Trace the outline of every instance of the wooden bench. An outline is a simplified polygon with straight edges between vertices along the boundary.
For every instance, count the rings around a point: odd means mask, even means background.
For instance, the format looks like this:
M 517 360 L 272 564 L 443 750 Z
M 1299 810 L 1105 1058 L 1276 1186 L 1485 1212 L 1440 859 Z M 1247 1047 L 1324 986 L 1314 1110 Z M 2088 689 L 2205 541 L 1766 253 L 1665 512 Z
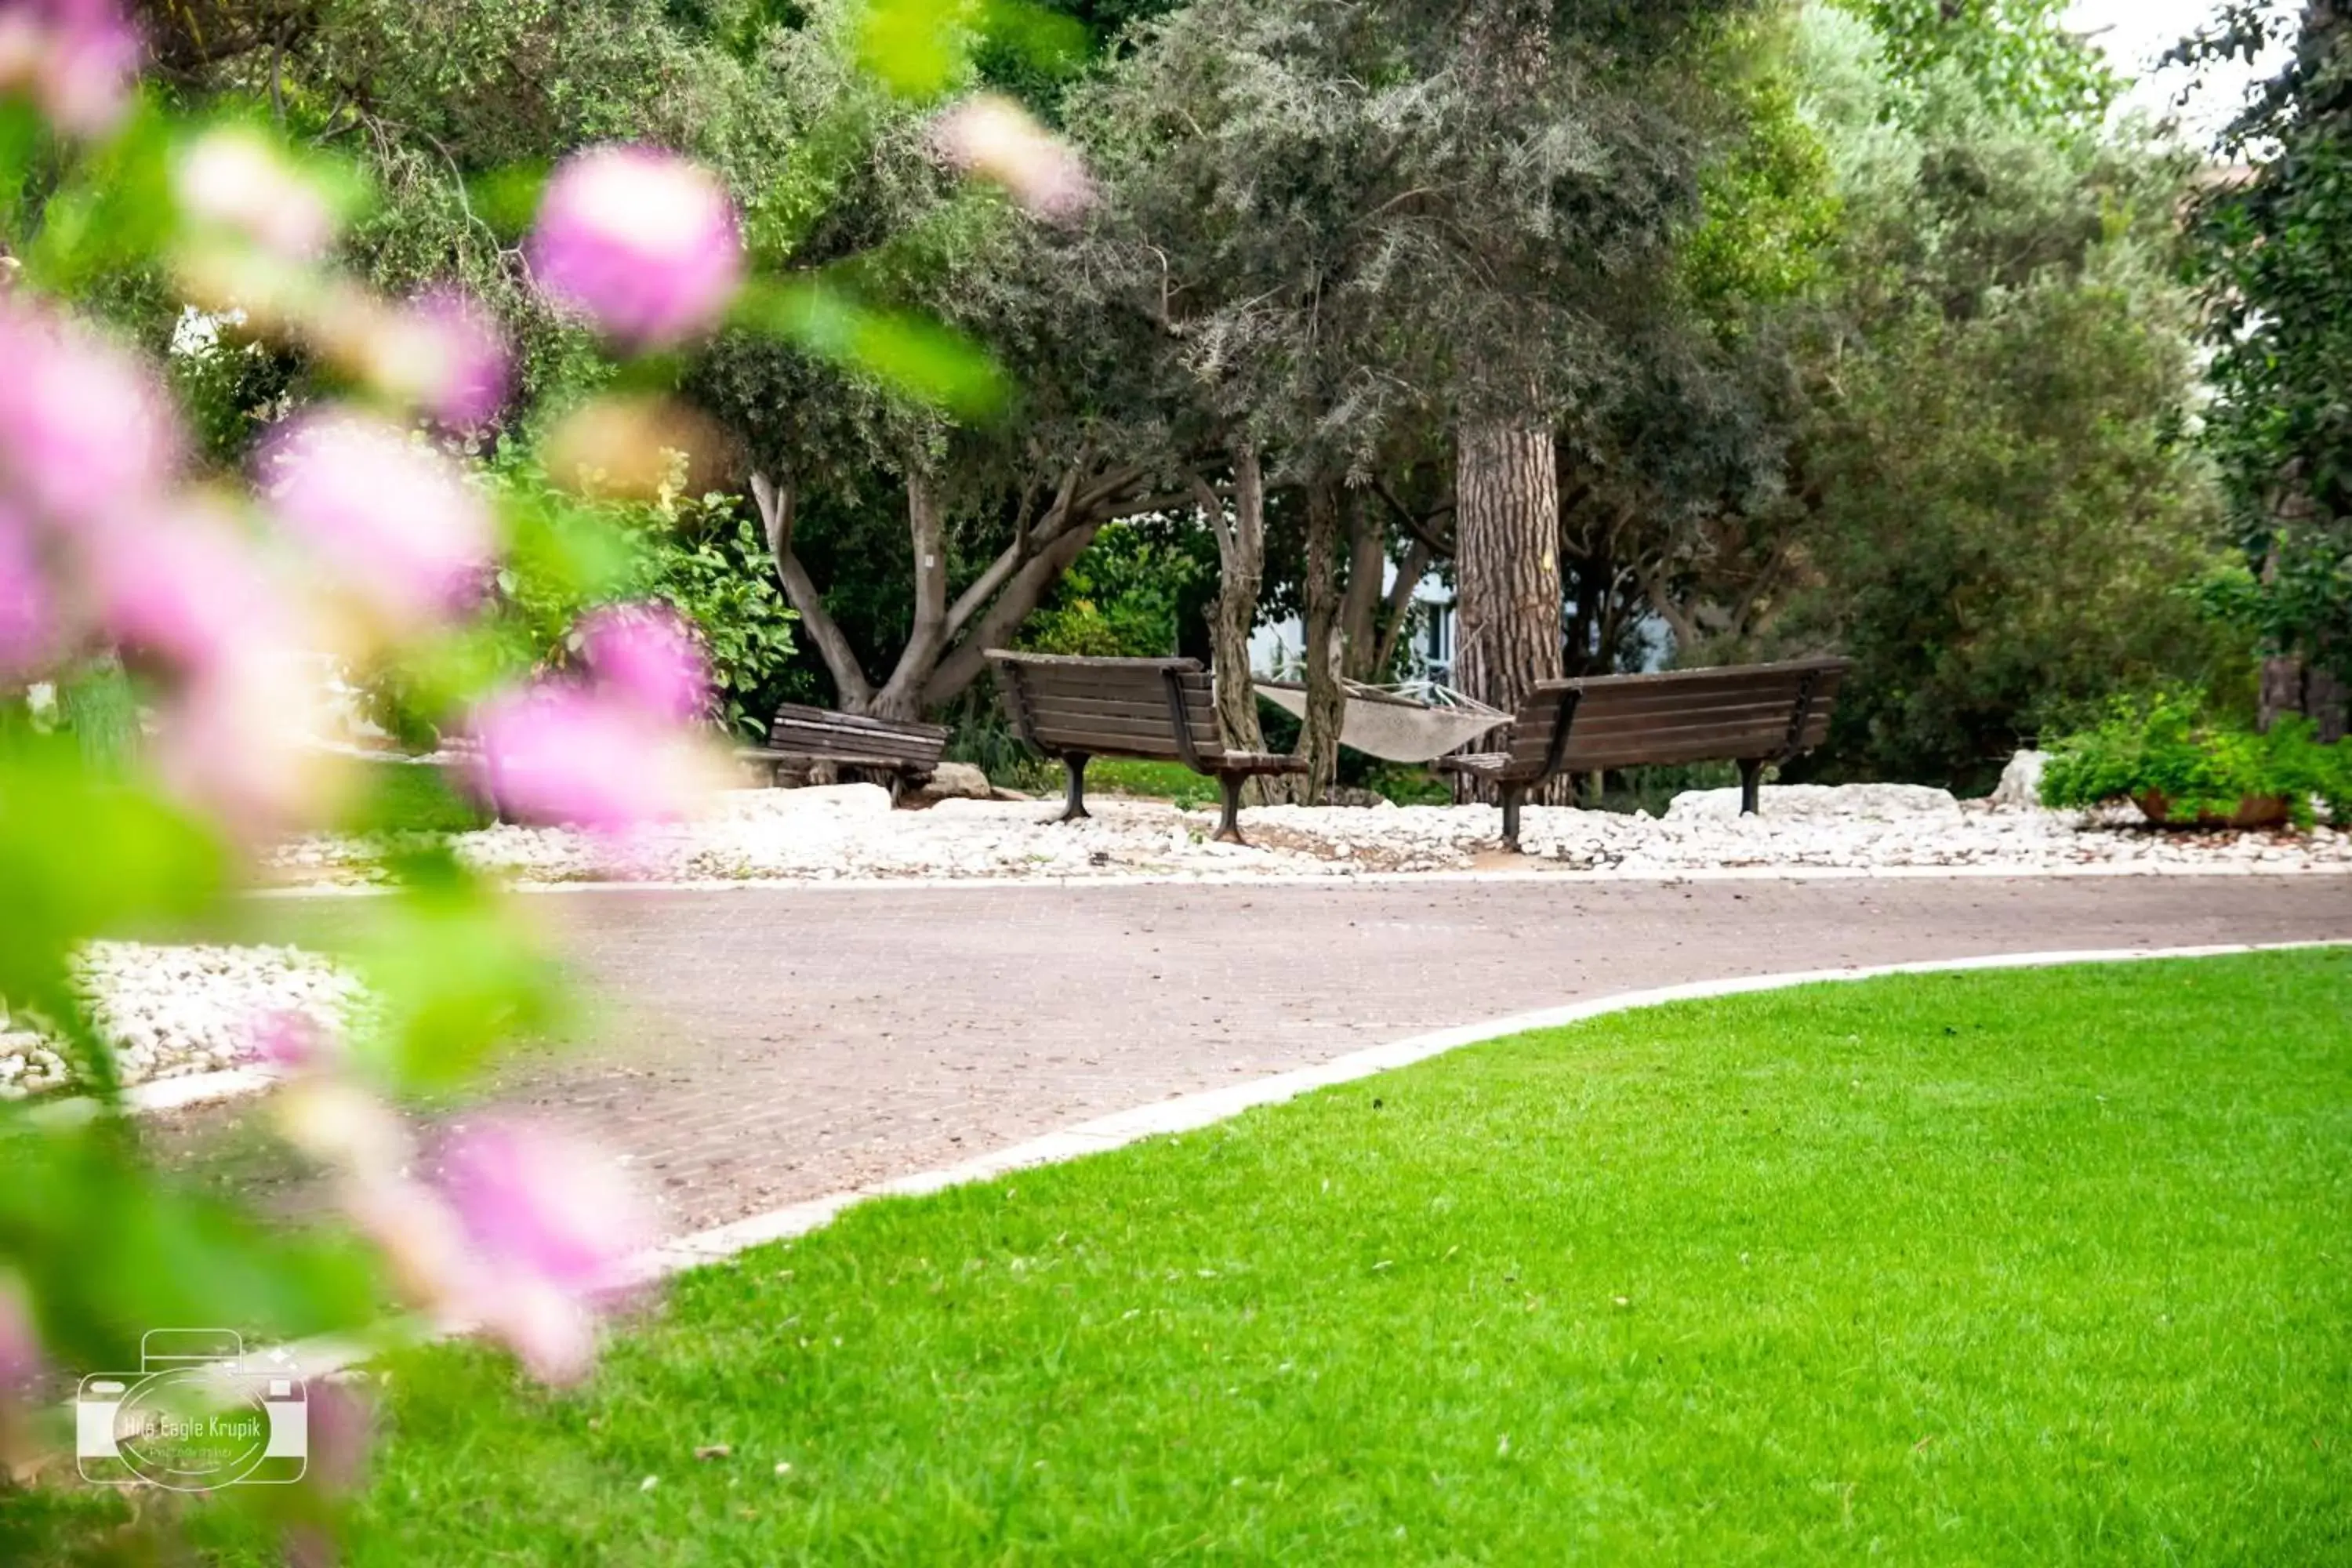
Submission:
M 938 767 L 949 733 L 947 728 L 930 724 L 846 714 L 788 703 L 777 710 L 765 747 L 743 749 L 744 757 L 782 764 L 827 763 L 888 773 L 894 799 L 903 787 L 927 780 Z
M 1286 755 L 1230 752 L 1223 745 L 1208 675 L 1196 660 L 1160 658 L 1107 658 L 1021 654 L 989 650 L 1008 718 L 1026 743 L 1062 761 L 1067 771 L 1067 803 L 1061 822 L 1086 817 L 1083 774 L 1089 758 L 1099 755 L 1173 761 L 1220 782 L 1223 808 L 1216 839 L 1243 844 L 1237 819 L 1242 786 L 1250 777 L 1306 772 L 1305 761 Z
M 1437 768 L 1498 784 L 1501 790 L 1506 845 L 1517 847 L 1520 806 L 1528 789 L 1559 774 L 1641 765 L 1730 760 L 1740 765 L 1742 815 L 1757 813 L 1761 771 L 1815 747 L 1824 739 L 1836 694 L 1851 662 L 1838 658 L 1545 682 L 1531 690 L 1510 724 L 1507 750 L 1440 758 Z

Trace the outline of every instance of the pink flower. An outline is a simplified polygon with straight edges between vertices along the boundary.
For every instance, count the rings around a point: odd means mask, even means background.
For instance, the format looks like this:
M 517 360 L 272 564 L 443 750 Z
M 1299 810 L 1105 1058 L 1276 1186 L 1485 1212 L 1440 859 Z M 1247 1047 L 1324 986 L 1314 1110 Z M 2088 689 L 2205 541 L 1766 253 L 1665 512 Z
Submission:
M 494 552 L 495 532 L 489 507 L 447 460 L 390 424 L 346 411 L 305 416 L 272 442 L 268 455 L 268 495 L 278 517 L 394 631 L 406 631 L 447 616 L 478 594 Z
M 358 1386 L 339 1377 L 308 1380 L 305 1389 L 307 1411 L 307 1467 L 304 1479 L 332 1495 L 346 1495 L 355 1490 L 363 1478 L 375 1436 L 376 1413 L 373 1400 Z
M 698 641 L 685 620 L 665 605 L 611 605 L 591 613 L 577 628 L 584 658 L 599 686 L 655 718 L 683 724 L 701 715 L 709 702 L 709 673 Z
M 32 535 L 23 523 L 5 509 L 0 509 L 0 684 L 20 679 L 42 668 L 55 651 L 57 625 L 52 595 Z
M 0 1271 L 0 1397 L 25 1389 L 44 1372 L 47 1363 L 27 1294 L 20 1279 L 13 1272 Z
M 509 390 L 509 360 L 497 324 L 478 303 L 456 290 L 435 290 L 397 310 L 383 313 L 363 336 L 361 371 L 377 386 L 409 404 L 420 405 L 440 425 L 455 430 L 471 429 L 487 422 L 502 408 Z
M 654 1235 L 635 1191 L 613 1163 L 576 1141 L 541 1125 L 488 1117 L 465 1127 L 444 1146 L 440 1184 L 477 1253 L 497 1270 L 524 1274 L 572 1297 L 598 1295 L 635 1282 L 627 1264 Z
M 283 641 L 284 616 L 268 586 L 253 547 L 221 507 L 203 501 L 180 501 L 152 513 L 115 514 L 84 540 L 83 556 L 101 618 L 108 631 L 120 645 L 156 654 L 189 672 L 205 670 L 230 656 L 240 644 Z
M 153 374 L 140 360 L 85 326 L 0 300 L 0 490 L 10 490 L 53 523 L 78 523 L 153 495 L 166 484 L 175 467 L 180 443 L 168 405 Z
M 315 1066 L 329 1055 L 327 1035 L 315 1018 L 306 1013 L 291 1008 L 270 1011 L 257 1018 L 249 1029 L 248 1052 L 253 1058 L 280 1068 L 298 1069 Z
M 154 750 L 159 771 L 168 788 L 244 837 L 257 838 L 288 828 L 313 825 L 329 817 L 349 784 L 348 760 L 317 745 L 312 738 L 325 731 L 323 689 L 314 663 L 284 647 L 240 646 L 183 684 L 160 715 Z
M 287 260 L 308 260 L 323 253 L 336 237 L 337 219 L 325 194 L 267 136 L 251 127 L 231 124 L 204 132 L 180 151 L 173 162 L 171 184 L 182 212 L 194 224 L 229 232 Z
M 708 782 L 702 760 L 689 738 L 626 700 L 575 686 L 547 684 L 497 695 L 475 708 L 470 727 L 479 747 L 473 772 L 473 787 L 502 813 L 526 821 L 577 825 L 609 832 L 686 815 Z
M 526 254 L 539 287 L 556 300 L 582 310 L 609 335 L 635 350 L 670 346 L 716 324 L 740 281 L 744 259 L 735 216 L 724 189 L 711 174 L 672 153 L 644 147 L 600 146 L 576 154 L 558 168 L 547 186 Z
M 959 169 L 990 179 L 1005 188 L 1019 205 L 1038 216 L 1053 219 L 1070 217 L 1092 204 L 1096 191 L 1078 154 L 1010 99 L 991 93 L 967 99 L 941 115 L 934 129 L 935 141 L 944 156 Z
M 142 54 L 140 36 L 109 0 L 17 0 L 0 9 L 0 90 L 28 88 L 40 109 L 57 127 L 74 135 L 93 136 L 109 130 L 121 116 Z
M 485 1288 L 459 1220 L 436 1192 L 371 1161 L 363 1164 L 342 1183 L 341 1206 L 383 1255 L 394 1285 L 404 1299 L 456 1323 L 481 1314 Z M 342 1157 L 340 1151 L 316 1152 L 330 1160 Z

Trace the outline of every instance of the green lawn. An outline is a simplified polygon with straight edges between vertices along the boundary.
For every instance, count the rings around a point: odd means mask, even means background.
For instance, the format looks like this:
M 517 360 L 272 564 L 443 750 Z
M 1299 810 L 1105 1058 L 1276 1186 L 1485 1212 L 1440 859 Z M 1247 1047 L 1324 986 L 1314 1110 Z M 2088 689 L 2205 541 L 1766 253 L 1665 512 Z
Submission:
M 398 1364 L 393 1436 L 363 1509 L 359 1563 L 1496 1562 L 2341 1563 L 2352 1560 L 2352 952 L 1881 981 L 1649 1011 L 1493 1044 L 1176 1139 L 924 1199 L 869 1204 L 823 1233 L 682 1280 L 662 1312 L 620 1338 L 593 1384 L 567 1396 L 522 1390 L 499 1357 L 445 1347 Z

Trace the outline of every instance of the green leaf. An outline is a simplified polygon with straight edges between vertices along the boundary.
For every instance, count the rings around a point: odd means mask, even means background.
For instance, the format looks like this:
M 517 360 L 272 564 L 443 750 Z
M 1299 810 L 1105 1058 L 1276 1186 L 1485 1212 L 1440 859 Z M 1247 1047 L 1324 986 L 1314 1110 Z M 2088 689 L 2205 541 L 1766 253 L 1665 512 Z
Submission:
M 868 308 L 823 282 L 755 283 L 738 301 L 737 324 L 784 337 L 818 359 L 868 374 L 906 395 L 965 418 L 982 418 L 1001 409 L 1008 391 L 1003 375 L 983 349 L 955 330 L 914 313 Z

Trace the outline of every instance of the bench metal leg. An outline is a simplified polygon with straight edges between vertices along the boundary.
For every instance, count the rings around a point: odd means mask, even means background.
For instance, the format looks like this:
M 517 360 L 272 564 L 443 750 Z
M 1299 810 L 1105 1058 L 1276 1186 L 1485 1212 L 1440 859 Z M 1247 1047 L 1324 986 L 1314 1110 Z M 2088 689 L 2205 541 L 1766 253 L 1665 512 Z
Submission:
M 1501 791 L 1501 805 L 1503 816 L 1502 842 L 1507 848 L 1517 852 L 1519 847 L 1520 827 L 1520 812 L 1526 786 L 1516 784 L 1504 784 Z
M 1759 811 L 1760 775 L 1766 763 L 1759 759 L 1739 761 L 1741 785 L 1741 816 L 1758 815 Z
M 1239 829 L 1237 816 L 1245 779 L 1242 774 L 1219 774 L 1223 796 L 1221 822 L 1214 837 L 1214 840 L 1237 845 L 1246 844 Z
M 1067 773 L 1067 790 L 1066 810 L 1056 821 L 1066 822 L 1090 817 L 1084 801 L 1084 773 L 1090 757 L 1084 753 L 1067 753 L 1062 757 Z

